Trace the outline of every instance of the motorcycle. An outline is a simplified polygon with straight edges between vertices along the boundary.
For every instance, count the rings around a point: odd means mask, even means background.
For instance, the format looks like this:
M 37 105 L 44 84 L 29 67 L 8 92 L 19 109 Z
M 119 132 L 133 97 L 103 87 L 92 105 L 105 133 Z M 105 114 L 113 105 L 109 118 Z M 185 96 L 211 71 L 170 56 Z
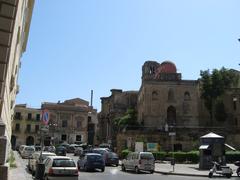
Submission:
M 231 178 L 232 174 L 233 174 L 232 169 L 228 166 L 223 166 L 218 163 L 215 161 L 211 162 L 213 163 L 213 166 L 210 170 L 208 176 L 210 178 L 212 178 L 214 173 L 217 174 L 225 176 L 228 178 Z
M 237 168 L 236 172 L 238 177 L 240 176 L 240 161 L 236 161 L 234 164 L 239 167 Z

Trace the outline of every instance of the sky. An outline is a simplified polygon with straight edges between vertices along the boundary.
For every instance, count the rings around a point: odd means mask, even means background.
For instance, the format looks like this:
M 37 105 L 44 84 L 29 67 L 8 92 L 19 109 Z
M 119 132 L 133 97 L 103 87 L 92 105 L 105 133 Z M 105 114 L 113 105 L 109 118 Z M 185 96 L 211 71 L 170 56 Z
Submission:
M 42 102 L 56 102 L 74 98 L 80 98 L 90 102 L 91 89 L 94 91 L 93 102 L 93 107 L 101 112 L 101 102 L 100 97 L 107 97 L 111 95 L 110 89 L 135 90 L 140 90 L 142 67 L 145 61 L 152 60 L 160 63 L 167 60 L 174 62 L 177 68 L 178 73 L 182 73 L 182 79 L 193 80 L 200 78 L 200 70 L 226 68 L 240 70 L 240 43 L 238 39 L 240 35 L 240 0 L 234 0 L 67 0 L 36 0 L 34 8 L 26 52 L 22 55 L 20 72 L 18 82 L 20 89 L 16 102 L 18 104 L 26 103 L 28 107 L 39 108 Z

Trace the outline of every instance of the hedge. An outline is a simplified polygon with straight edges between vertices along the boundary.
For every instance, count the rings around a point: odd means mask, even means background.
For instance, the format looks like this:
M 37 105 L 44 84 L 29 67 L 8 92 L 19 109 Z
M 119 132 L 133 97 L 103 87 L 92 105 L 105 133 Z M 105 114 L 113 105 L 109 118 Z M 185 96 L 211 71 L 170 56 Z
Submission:
M 227 151 L 225 155 L 226 155 L 226 159 L 227 163 L 234 163 L 236 161 L 240 161 L 240 151 Z

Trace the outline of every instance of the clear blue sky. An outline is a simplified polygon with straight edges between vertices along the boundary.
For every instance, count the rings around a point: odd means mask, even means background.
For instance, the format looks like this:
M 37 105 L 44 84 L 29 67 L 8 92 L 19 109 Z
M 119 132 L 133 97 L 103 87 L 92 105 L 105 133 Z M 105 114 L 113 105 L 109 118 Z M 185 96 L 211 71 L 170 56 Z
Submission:
M 159 62 L 170 60 L 174 62 L 183 79 L 199 79 L 200 70 L 204 70 L 223 67 L 240 70 L 240 44 L 237 40 L 240 36 L 240 0 L 234 0 L 68 0 L 36 0 L 32 20 L 27 49 L 22 58 L 22 64 L 19 78 L 20 92 L 17 97 L 17 103 L 26 103 L 31 107 L 40 107 L 41 102 L 55 102 L 78 97 L 90 101 L 90 90 L 94 89 L 94 99 L 93 104 L 100 112 L 101 108 L 100 97 L 110 96 L 110 89 L 116 88 L 125 90 L 139 90 L 141 83 L 141 68 L 146 60 L 155 60 Z

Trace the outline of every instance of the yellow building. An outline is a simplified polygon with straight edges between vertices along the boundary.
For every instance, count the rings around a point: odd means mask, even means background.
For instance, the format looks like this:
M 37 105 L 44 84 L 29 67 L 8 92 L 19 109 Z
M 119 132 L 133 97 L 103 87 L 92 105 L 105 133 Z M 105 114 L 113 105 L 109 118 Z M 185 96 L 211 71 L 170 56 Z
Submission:
M 10 148 L 11 144 L 10 142 L 12 130 L 11 125 L 14 109 L 15 100 L 18 89 L 17 83 L 18 75 L 20 64 L 20 60 L 22 53 L 26 50 L 26 46 L 28 37 L 34 2 L 34 0 L 0 0 L 0 148 L 0 179 L 4 180 L 8 179 L 8 165 L 6 162 L 9 155 Z
M 25 104 L 21 104 L 23 105 L 16 105 L 15 107 L 15 111 L 14 120 L 12 124 L 12 138 L 11 140 L 13 150 L 23 144 L 30 145 L 40 144 L 40 128 L 41 124 L 40 119 L 41 110 L 40 109 L 30 108 Z

